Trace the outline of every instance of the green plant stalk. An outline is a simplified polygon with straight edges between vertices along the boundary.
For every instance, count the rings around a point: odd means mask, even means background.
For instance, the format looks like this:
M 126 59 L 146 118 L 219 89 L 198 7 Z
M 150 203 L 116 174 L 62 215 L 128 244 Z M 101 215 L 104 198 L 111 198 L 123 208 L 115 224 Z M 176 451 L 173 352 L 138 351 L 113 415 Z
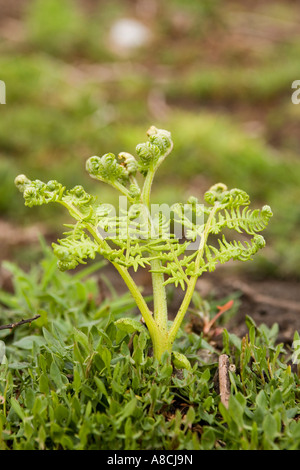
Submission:
M 169 342 L 173 343 L 186 313 L 192 299 L 193 294 L 195 289 L 198 276 L 195 275 L 190 277 L 187 290 L 183 300 L 169 332 Z M 211 226 L 211 222 L 217 211 L 220 208 L 216 205 L 213 211 L 211 212 L 207 221 L 205 229 L 201 238 L 196 259 L 195 264 L 195 272 L 196 274 L 200 266 L 200 262 L 208 237 Z
M 170 342 L 167 328 L 168 316 L 165 287 L 163 285 L 163 275 L 156 273 L 152 273 L 154 308 L 155 315 L 153 316 L 146 303 L 138 287 L 130 275 L 127 269 L 115 263 L 112 263 L 121 276 L 132 295 L 147 326 L 153 345 L 153 355 L 155 359 L 159 360 L 164 352 L 168 350 L 171 354 L 172 346 L 172 342 Z M 155 264 L 151 261 L 151 265 L 154 269 Z
M 155 173 L 155 170 L 149 170 L 146 176 L 143 187 L 141 197 L 141 203 L 145 205 L 149 210 L 150 207 L 150 197 L 152 185 Z
M 171 353 L 173 343 L 192 299 L 198 277 L 197 275 L 190 277 L 187 290 L 181 305 L 170 330 L 159 328 L 159 334 L 152 338 L 154 349 L 154 357 L 159 360 L 164 351 L 167 351 Z M 157 317 L 155 319 L 159 326 L 162 324 L 166 325 L 168 319 L 167 309 L 164 309 L 164 298 L 161 302 L 161 296 L 165 294 L 165 287 L 163 286 L 163 275 L 159 273 L 152 273 L 154 276 L 153 286 L 158 285 L 158 291 L 156 295 L 157 306 L 161 305 L 163 307 L 158 310 Z M 201 238 L 195 263 L 195 274 L 199 268 L 200 262 L 211 226 L 211 222 L 219 207 L 216 205 L 214 210 L 211 212 L 206 224 L 205 230 Z M 153 267 L 152 269 L 157 269 L 161 264 L 158 259 L 158 265 Z M 153 293 L 156 291 L 153 288 Z M 162 277 L 158 278 L 158 275 Z
M 157 273 L 152 273 L 154 308 L 154 318 L 148 307 L 138 287 L 126 268 L 116 263 L 112 263 L 122 278 L 130 292 L 147 326 L 153 345 L 153 354 L 156 359 L 159 360 L 163 352 L 167 350 L 171 352 L 172 345 L 169 343 L 167 329 L 168 316 L 166 294 L 165 288 L 163 284 L 164 280 L 163 274 Z M 98 245 L 108 247 L 107 243 L 99 235 L 96 229 L 92 224 L 88 224 L 87 227 L 93 238 L 97 241 Z M 77 220 L 81 220 L 83 216 L 79 210 L 72 205 L 62 201 L 60 203 L 76 216 Z M 151 268 L 156 269 L 161 266 L 161 262 L 158 260 L 153 260 L 151 263 Z M 150 185 L 149 190 L 152 189 Z
M 124 281 L 136 303 L 144 319 L 149 331 L 151 337 L 156 334 L 158 330 L 156 322 L 155 322 L 151 312 L 148 307 L 138 287 L 131 276 L 126 268 L 115 263 L 112 263 L 119 273 Z
M 162 354 L 166 350 L 171 351 L 171 346 L 168 340 L 168 313 L 166 291 L 164 284 L 164 277 L 163 273 L 153 272 L 151 274 L 152 279 L 153 295 L 154 317 L 155 322 L 158 328 L 158 334 L 151 338 L 153 343 L 154 357 L 159 360 Z M 141 197 L 141 202 L 145 207 L 148 214 L 149 215 L 150 207 L 150 197 L 152 184 L 156 169 L 148 171 L 144 184 Z M 156 271 L 160 269 L 162 265 L 160 259 L 155 259 L 150 262 L 152 271 Z M 149 217 L 149 222 L 151 225 L 151 218 Z M 150 225 L 150 229 L 152 232 L 152 228 Z
M 141 196 L 141 200 L 144 205 L 148 208 L 150 207 L 150 201 L 151 189 L 154 177 L 156 172 L 162 161 L 158 161 L 154 167 L 150 168 L 146 176 L 143 187 Z M 165 153 L 163 157 L 163 160 L 172 152 L 173 148 L 173 142 L 172 142 L 169 148 Z
M 138 287 L 130 275 L 127 269 L 117 264 L 112 263 L 121 276 L 135 301 L 146 324 L 153 344 L 153 355 L 155 359 L 159 360 L 164 352 L 167 351 L 171 353 L 172 345 L 169 340 L 167 328 L 167 308 L 160 308 L 160 297 L 164 288 L 163 284 L 158 285 L 158 291 L 155 290 L 157 279 L 153 281 L 154 286 L 153 291 L 154 297 L 158 310 L 156 318 L 152 316 L 152 314 L 147 305 Z M 163 306 L 166 305 L 165 296 L 163 300 Z
M 154 337 L 157 344 L 157 339 L 158 329 L 156 324 L 151 313 L 138 287 L 131 276 L 126 268 L 116 263 L 112 263 L 119 273 L 124 281 L 136 303 L 144 319 L 149 331 L 151 338 Z M 91 223 L 86 226 L 93 237 L 97 242 L 99 246 L 104 246 L 108 247 L 107 243 L 101 237 L 98 233 L 96 229 Z M 72 205 L 61 201 L 60 203 L 65 207 L 72 213 L 76 214 L 76 216 L 79 220 L 83 218 L 83 216 L 79 210 Z
M 123 195 L 127 197 L 130 202 L 133 202 L 134 200 L 130 195 L 128 190 L 121 184 L 117 182 L 113 182 L 115 183 L 111 183 L 111 187 L 112 186 L 116 189 L 120 191 Z
M 163 331 L 167 331 L 168 317 L 167 303 L 166 292 L 165 286 L 163 285 L 164 281 L 164 275 L 161 273 L 151 272 L 152 280 L 153 292 L 154 314 L 154 318 L 159 327 Z M 161 261 L 158 259 L 151 261 L 151 269 L 154 270 L 160 269 L 161 265 Z

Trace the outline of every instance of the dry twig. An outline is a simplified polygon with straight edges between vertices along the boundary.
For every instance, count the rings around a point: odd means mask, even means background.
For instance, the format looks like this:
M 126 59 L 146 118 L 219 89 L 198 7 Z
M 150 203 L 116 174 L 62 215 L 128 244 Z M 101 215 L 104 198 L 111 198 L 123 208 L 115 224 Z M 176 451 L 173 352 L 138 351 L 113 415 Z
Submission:
M 219 358 L 219 391 L 221 399 L 221 401 L 224 405 L 227 409 L 230 395 L 230 390 L 229 369 L 229 360 L 227 355 L 226 354 L 222 354 Z
M 0 325 L 0 330 L 9 329 L 13 329 L 21 325 L 28 323 L 30 323 L 35 320 L 39 318 L 40 318 L 41 315 L 36 315 L 35 317 L 28 319 L 22 320 L 18 322 L 13 323 L 5 325 Z

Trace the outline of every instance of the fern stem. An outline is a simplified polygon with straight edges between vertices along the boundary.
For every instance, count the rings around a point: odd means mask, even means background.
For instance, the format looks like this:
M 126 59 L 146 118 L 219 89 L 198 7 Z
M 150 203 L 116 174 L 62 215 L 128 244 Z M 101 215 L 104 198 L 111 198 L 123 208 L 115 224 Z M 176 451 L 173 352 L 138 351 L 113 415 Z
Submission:
M 150 170 L 149 170 L 146 176 L 143 187 L 141 197 L 142 204 L 144 204 L 149 210 L 150 206 L 150 197 L 152 184 L 155 172 Z
M 167 332 L 164 335 L 160 330 L 159 334 L 155 335 L 152 339 L 153 349 L 153 357 L 159 361 L 161 360 L 161 357 L 163 353 L 167 351 L 171 354 L 172 350 L 172 344 L 169 340 Z
M 191 276 L 188 282 L 188 285 L 186 293 L 179 309 L 172 326 L 169 332 L 169 339 L 172 344 L 176 337 L 176 336 L 184 317 L 189 306 L 194 292 L 196 284 L 198 278 L 197 273 L 199 269 L 201 260 L 205 247 L 210 230 L 212 221 L 217 211 L 221 207 L 217 203 L 212 210 L 209 216 L 203 233 L 201 238 L 197 255 L 195 262 L 195 272 L 194 276 Z
M 151 337 L 156 334 L 157 327 L 156 326 L 150 310 L 149 309 L 138 287 L 129 273 L 127 269 L 119 264 L 112 262 L 112 264 L 117 270 L 121 276 L 129 290 L 137 305 L 144 319 L 149 331 Z M 90 232 L 98 242 L 103 243 L 101 239 L 93 229 L 93 227 L 89 227 Z
M 136 303 L 143 317 L 148 328 L 150 334 L 152 338 L 157 336 L 157 326 L 147 305 L 138 287 L 130 275 L 126 268 L 116 263 L 112 262 L 113 265 L 117 270 L 123 279 Z M 101 237 L 98 233 L 96 227 L 89 223 L 86 225 L 88 230 L 98 244 L 103 247 L 103 245 L 110 247 Z M 59 201 L 72 213 L 75 214 L 79 221 L 83 217 L 82 213 L 74 206 L 63 201 Z
M 112 186 L 123 194 L 123 195 L 127 197 L 127 198 L 130 202 L 134 202 L 134 198 L 131 197 L 128 190 L 125 186 L 120 183 L 116 181 L 110 183 L 111 185 Z
M 154 319 L 159 328 L 163 333 L 167 332 L 168 314 L 166 294 L 166 290 L 164 284 L 164 274 L 156 272 L 151 272 L 153 292 L 154 314 Z M 152 236 L 152 226 L 150 212 L 150 199 L 151 189 L 153 178 L 155 173 L 154 169 L 153 171 L 149 170 L 145 180 L 141 197 L 142 204 L 143 204 L 147 213 L 146 216 L 148 218 L 150 226 L 150 236 Z M 151 270 L 156 271 L 161 269 L 162 264 L 160 258 L 150 260 Z
M 154 317 L 155 321 L 161 330 L 167 332 L 168 313 L 167 308 L 166 290 L 164 284 L 163 286 L 164 280 L 164 275 L 161 273 L 156 273 L 152 273 L 153 298 L 154 306 Z M 161 268 L 161 263 L 160 259 L 156 259 L 151 261 L 151 269 L 156 270 Z
M 170 146 L 160 158 L 156 164 L 155 166 L 148 170 L 144 183 L 141 196 L 142 203 L 146 205 L 146 207 L 150 208 L 150 198 L 152 183 L 156 172 L 158 168 L 162 162 L 171 152 L 173 148 L 173 143 L 172 141 Z
M 143 296 L 142 295 L 138 287 L 131 276 L 126 268 L 116 263 L 112 263 L 119 273 L 124 281 L 136 303 L 144 319 L 149 331 L 151 338 L 156 337 L 157 333 L 157 325 L 156 325 L 151 312 L 148 307 Z

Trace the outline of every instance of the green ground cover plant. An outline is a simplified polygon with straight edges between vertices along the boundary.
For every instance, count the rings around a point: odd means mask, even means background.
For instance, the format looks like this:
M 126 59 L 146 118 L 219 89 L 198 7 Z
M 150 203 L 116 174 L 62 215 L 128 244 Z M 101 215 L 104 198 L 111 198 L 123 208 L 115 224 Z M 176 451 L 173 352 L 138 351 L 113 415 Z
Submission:
M 228 190 L 222 182 L 211 187 L 204 195 L 205 204 L 200 204 L 196 198 L 190 197 L 186 205 L 174 204 L 168 214 L 160 208 L 155 214 L 151 205 L 151 187 L 157 170 L 173 148 L 170 132 L 152 127 L 148 131 L 148 141 L 136 146 L 137 158 L 126 152 L 121 152 L 117 157 L 111 153 L 99 157 L 95 156 L 89 158 L 86 163 L 86 169 L 93 178 L 110 185 L 120 192 L 126 203 L 126 208 L 119 206 L 117 214 L 113 207 L 98 202 L 79 185 L 69 191 L 54 179 L 45 184 L 39 180 L 31 181 L 24 175 L 19 175 L 15 180 L 16 185 L 23 194 L 26 205 L 30 207 L 56 202 L 66 207 L 77 223 L 65 225 L 71 230 L 53 246 L 60 270 L 73 269 L 88 259 L 100 255 L 112 263 L 124 281 L 140 312 L 152 341 L 154 358 L 159 361 L 165 352 L 172 353 L 172 347 L 182 322 L 191 302 L 197 280 L 205 271 L 214 271 L 217 265 L 232 260 L 248 261 L 265 245 L 265 239 L 259 233 L 265 228 L 272 214 L 270 207 L 265 205 L 261 210 L 249 209 L 250 201 L 247 193 L 239 189 Z M 129 270 L 150 267 L 153 291 L 153 313 L 149 308 Z M 185 295 L 173 323 L 169 323 L 166 287 L 170 283 L 185 290 Z M 127 318 L 118 320 L 118 327 L 129 332 L 144 330 L 144 325 Z M 252 236 L 248 241 L 232 240 L 224 235 L 225 228 Z M 174 360 L 184 367 L 191 368 L 185 357 L 173 351 Z M 213 246 L 209 240 L 212 235 L 218 238 Z M 143 177 L 142 185 L 137 178 L 138 174 Z M 194 249 L 190 248 L 194 241 Z
M 4 268 L 12 274 L 13 292 L 0 291 L 1 320 L 8 323 L 39 314 L 39 319 L 17 328 L 0 331 L 1 344 L 0 387 L 0 450 L 70 450 L 93 449 L 116 450 L 182 450 L 243 449 L 247 450 L 300 449 L 300 428 L 299 377 L 291 361 L 291 350 L 277 341 L 278 327 L 257 326 L 250 317 L 246 319 L 248 332 L 243 339 L 224 329 L 222 350 L 215 348 L 203 334 L 199 335 L 184 329 L 175 346 L 178 352 L 186 355 L 192 366 L 191 370 L 178 370 L 166 360 L 160 368 L 149 354 L 151 343 L 144 330 L 133 335 L 118 328 L 115 323 L 126 313 L 138 320 L 134 303 L 128 295 L 116 295 L 112 285 L 110 295 L 100 302 L 99 264 L 84 268 L 73 275 L 57 270 L 57 260 L 50 249 L 44 244 L 41 262 L 25 272 L 15 264 L 6 262 Z M 215 384 L 215 375 L 218 368 L 218 355 L 222 352 L 229 355 L 231 366 L 230 371 L 231 393 L 228 408 L 224 407 Z

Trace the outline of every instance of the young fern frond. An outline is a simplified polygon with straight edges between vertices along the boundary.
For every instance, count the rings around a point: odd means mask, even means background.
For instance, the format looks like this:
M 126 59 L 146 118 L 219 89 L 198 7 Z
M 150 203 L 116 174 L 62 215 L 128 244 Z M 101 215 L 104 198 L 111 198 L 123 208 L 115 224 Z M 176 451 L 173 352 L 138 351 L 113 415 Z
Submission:
M 155 172 L 160 165 L 166 157 L 172 148 L 173 144 L 171 139 L 171 135 L 168 131 L 164 130 L 157 130 L 153 125 L 147 132 L 149 137 L 149 141 L 145 143 L 139 144 L 137 145 L 136 149 L 139 159 L 138 167 L 141 174 L 146 176 L 148 172 Z
M 58 259 L 58 265 L 59 269 L 63 271 L 75 268 L 78 264 L 86 264 L 86 258 L 94 259 L 96 255 L 99 251 L 99 247 L 91 238 L 84 234 L 78 234 L 78 236 L 69 236 L 63 239 L 59 239 L 57 244 L 53 243 L 52 245 L 54 253 Z
M 212 233 L 216 234 L 222 231 L 222 229 L 226 227 L 230 229 L 233 229 L 240 233 L 245 232 L 248 234 L 252 235 L 265 229 L 272 214 L 270 207 L 266 205 L 260 210 L 258 209 L 252 210 L 246 207 L 241 211 L 239 206 L 235 207 L 227 208 L 219 213 L 217 218 L 214 222 L 212 228 Z
M 31 181 L 24 175 L 20 175 L 14 180 L 28 207 L 56 202 L 66 207 L 77 223 L 67 226 L 71 231 L 64 233 L 65 237 L 52 244 L 60 270 L 72 269 L 99 255 L 111 262 L 121 276 L 135 300 L 148 329 L 153 345 L 155 358 L 159 360 L 165 351 L 171 352 L 173 343 L 192 298 L 198 276 L 207 271 L 214 271 L 218 265 L 231 260 L 248 261 L 265 245 L 264 237 L 257 234 L 266 228 L 272 213 L 269 206 L 253 210 L 249 208 L 250 202 L 248 194 L 240 189 L 229 190 L 222 182 L 212 186 L 204 195 L 204 203 L 200 204 L 195 197 L 190 197 L 187 204 L 176 204 L 165 213 L 161 210 L 152 214 L 150 199 L 153 178 L 158 168 L 173 148 L 171 134 L 167 131 L 151 127 L 148 132 L 148 141 L 136 146 L 137 157 L 122 151 L 117 158 L 111 152 L 100 157 L 94 156 L 87 160 L 86 167 L 91 177 L 111 185 L 126 197 L 127 206 L 119 209 L 118 213 L 110 206 L 99 202 L 79 185 L 69 190 L 56 181 L 43 182 L 39 180 Z M 152 275 L 154 312 L 152 313 L 130 273 L 131 267 L 135 272 L 140 268 L 147 268 Z M 165 286 L 170 284 L 181 287 L 186 293 L 173 323 L 169 327 Z M 228 241 L 222 233 L 224 228 L 252 236 L 250 241 Z M 140 331 L 140 323 L 122 318 L 115 324 L 129 333 L 135 328 Z M 210 236 L 217 239 L 213 246 L 209 241 Z
M 222 240 L 218 239 L 219 249 L 211 245 L 206 245 L 205 250 L 205 258 L 202 260 L 200 268 L 195 275 L 199 276 L 206 271 L 214 271 L 218 263 L 223 264 L 231 260 L 237 260 L 244 261 L 251 260 L 253 255 L 258 252 L 257 251 L 265 246 L 265 239 L 260 235 L 255 235 L 250 242 L 246 241 L 243 243 L 239 241 L 228 242 L 223 234 Z

